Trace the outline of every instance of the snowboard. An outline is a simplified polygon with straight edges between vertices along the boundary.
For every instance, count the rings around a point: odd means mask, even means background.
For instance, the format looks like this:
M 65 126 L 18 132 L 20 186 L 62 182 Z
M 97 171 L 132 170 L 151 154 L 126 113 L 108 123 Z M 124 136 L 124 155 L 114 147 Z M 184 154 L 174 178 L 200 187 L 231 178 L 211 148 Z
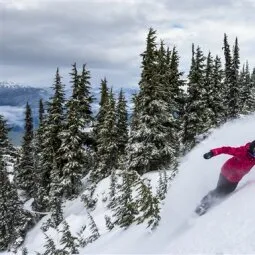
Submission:
M 248 184 L 246 183 L 234 191 L 229 194 L 222 196 L 218 197 L 210 196 L 210 193 L 202 199 L 199 205 L 195 208 L 194 212 L 199 216 L 201 216 L 208 212 L 208 210 L 211 210 L 213 206 L 214 207 L 218 205 L 225 200 L 232 196 L 241 189 L 245 187 Z
M 205 205 L 201 203 L 201 204 L 197 206 L 194 212 L 199 216 L 201 216 L 205 214 L 210 208 L 212 205 Z
M 210 198 L 204 197 L 207 199 L 202 199 L 202 200 L 198 206 L 196 207 L 194 212 L 199 216 L 201 216 L 208 212 L 208 210 L 213 209 L 211 208 L 217 205 L 227 198 L 230 195 L 226 195 L 228 196 L 213 198 L 208 197 Z

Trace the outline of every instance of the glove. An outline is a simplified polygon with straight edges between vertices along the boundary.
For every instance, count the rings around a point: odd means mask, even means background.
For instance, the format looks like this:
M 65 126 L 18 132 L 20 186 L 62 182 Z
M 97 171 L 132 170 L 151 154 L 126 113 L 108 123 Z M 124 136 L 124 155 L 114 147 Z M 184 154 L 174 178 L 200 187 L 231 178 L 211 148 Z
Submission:
M 208 152 L 203 155 L 204 159 L 209 159 L 214 156 L 212 152 L 213 151 L 210 151 Z

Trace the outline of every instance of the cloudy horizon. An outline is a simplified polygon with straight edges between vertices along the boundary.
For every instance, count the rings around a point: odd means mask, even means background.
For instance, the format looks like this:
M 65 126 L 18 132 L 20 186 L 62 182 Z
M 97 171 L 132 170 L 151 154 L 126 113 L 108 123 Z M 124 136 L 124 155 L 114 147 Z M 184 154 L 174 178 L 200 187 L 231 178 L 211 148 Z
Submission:
M 118 87 L 136 87 L 140 76 L 141 54 L 145 49 L 147 36 L 150 26 L 157 31 L 158 44 L 162 38 L 171 49 L 175 44 L 180 55 L 180 70 L 186 73 L 190 68 L 191 44 L 199 45 L 206 56 L 210 50 L 213 56 L 217 54 L 222 56 L 223 37 L 225 32 L 228 36 L 230 46 L 238 36 L 240 50 L 241 64 L 248 60 L 251 69 L 255 67 L 255 52 L 253 48 L 255 37 L 253 25 L 255 20 L 255 0 L 236 1 L 232 0 L 211 0 L 207 1 L 197 0 L 185 0 L 181 1 L 167 0 L 156 1 L 152 0 L 75 0 L 71 1 L 63 0 L 0 0 L 1 22 L 1 41 L 0 80 L 7 80 L 38 87 L 50 87 L 54 79 L 56 68 L 59 67 L 64 83 L 68 83 L 69 79 L 68 74 L 71 70 L 71 66 L 75 61 L 78 67 L 85 63 L 92 76 L 91 82 L 93 86 L 98 86 L 105 76 L 108 81 L 109 86 Z

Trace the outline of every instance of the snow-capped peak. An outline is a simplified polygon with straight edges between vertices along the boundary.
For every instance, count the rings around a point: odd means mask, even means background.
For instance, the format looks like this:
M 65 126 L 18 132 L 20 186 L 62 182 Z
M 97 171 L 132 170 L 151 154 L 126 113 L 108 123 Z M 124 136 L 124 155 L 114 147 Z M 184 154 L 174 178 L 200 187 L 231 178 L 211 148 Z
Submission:
M 19 83 L 12 81 L 0 81 L 0 87 L 11 88 L 24 88 L 29 87 L 24 85 L 23 85 Z

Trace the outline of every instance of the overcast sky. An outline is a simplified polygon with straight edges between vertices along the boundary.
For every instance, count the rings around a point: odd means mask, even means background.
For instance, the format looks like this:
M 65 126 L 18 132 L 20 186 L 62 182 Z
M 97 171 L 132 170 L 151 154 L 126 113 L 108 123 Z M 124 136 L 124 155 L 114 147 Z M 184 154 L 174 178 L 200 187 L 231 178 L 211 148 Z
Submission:
M 91 72 L 93 86 L 98 86 L 102 78 L 106 77 L 110 86 L 118 87 L 137 86 L 140 75 L 141 54 L 144 50 L 147 33 L 150 27 L 157 30 L 158 43 L 162 38 L 169 47 L 176 45 L 181 57 L 180 62 L 181 71 L 187 71 L 190 65 L 191 51 L 191 44 L 200 45 L 206 55 L 210 49 L 213 55 L 222 55 L 223 38 L 224 32 L 229 36 L 229 44 L 233 45 L 236 35 L 239 39 L 241 62 L 249 61 L 251 68 L 255 67 L 255 0 L 243 0 L 239 1 L 233 0 L 0 0 L 0 80 L 9 80 L 24 84 L 35 86 L 51 86 L 54 78 L 56 69 L 58 66 L 66 84 L 69 79 L 68 74 L 71 69 L 71 64 L 77 62 L 78 66 L 86 63 L 88 68 Z

